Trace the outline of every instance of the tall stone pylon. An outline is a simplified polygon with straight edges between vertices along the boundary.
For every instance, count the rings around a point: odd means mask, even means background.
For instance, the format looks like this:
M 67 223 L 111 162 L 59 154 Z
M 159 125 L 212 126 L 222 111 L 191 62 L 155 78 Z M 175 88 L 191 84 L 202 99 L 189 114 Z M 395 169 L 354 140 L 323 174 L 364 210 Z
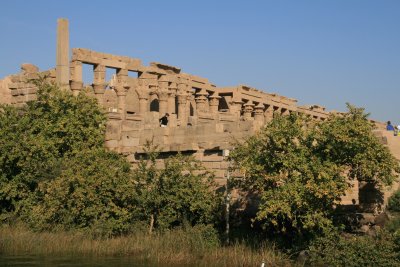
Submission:
M 69 88 L 69 28 L 69 24 L 68 19 L 62 18 L 57 19 L 57 37 L 56 60 L 56 81 L 60 88 L 68 90 Z

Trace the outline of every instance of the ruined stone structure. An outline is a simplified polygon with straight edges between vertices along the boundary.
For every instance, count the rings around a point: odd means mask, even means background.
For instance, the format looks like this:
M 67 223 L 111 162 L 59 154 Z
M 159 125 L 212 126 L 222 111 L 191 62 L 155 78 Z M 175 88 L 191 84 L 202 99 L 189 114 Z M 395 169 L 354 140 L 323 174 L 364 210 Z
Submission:
M 140 59 L 97 52 L 81 48 L 72 48 L 72 58 L 69 57 L 68 21 L 61 18 L 58 22 L 57 53 L 56 68 L 40 73 L 47 75 L 48 79 L 57 82 L 62 89 L 71 90 L 75 96 L 84 91 L 96 98 L 107 114 L 108 118 L 105 146 L 126 156 L 130 162 L 134 163 L 138 154 L 143 153 L 143 146 L 149 139 L 161 148 L 162 156 L 179 152 L 193 155 L 208 168 L 215 171 L 218 184 L 224 184 L 228 165 L 223 156 L 223 150 L 232 149 L 232 141 L 236 139 L 240 140 L 253 134 L 273 118 L 274 114 L 289 114 L 293 112 L 303 113 L 317 120 L 325 120 L 329 114 L 324 108 L 318 105 L 306 106 L 297 106 L 297 100 L 271 93 L 267 93 L 245 85 L 230 87 L 218 87 L 205 78 L 182 72 L 180 68 L 152 61 L 148 66 L 143 65 Z M 36 88 L 25 81 L 38 76 L 38 69 L 30 64 L 23 64 L 20 74 L 9 76 L 0 81 L 0 102 L 7 103 L 19 106 L 28 101 L 35 99 Z M 355 183 L 353 189 L 343 199 L 343 204 L 359 204 L 359 184 Z M 84 85 L 82 70 L 84 63 L 93 66 L 93 84 Z M 159 120 L 166 113 L 170 113 L 168 127 L 160 127 Z M 389 137 L 377 132 L 391 148 L 394 141 Z M 112 80 L 106 81 L 106 71 L 113 71 Z M 400 148 L 391 149 L 400 160 Z

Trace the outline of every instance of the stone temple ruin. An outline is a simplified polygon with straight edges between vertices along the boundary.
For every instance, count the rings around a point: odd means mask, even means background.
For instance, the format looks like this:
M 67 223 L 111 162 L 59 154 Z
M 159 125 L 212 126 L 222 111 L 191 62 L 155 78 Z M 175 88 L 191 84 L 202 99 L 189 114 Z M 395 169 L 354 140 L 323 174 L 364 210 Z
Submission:
M 245 85 L 229 87 L 218 87 L 205 78 L 182 72 L 180 68 L 152 61 L 148 66 L 143 65 L 140 59 L 97 52 L 81 48 L 72 48 L 72 58 L 69 57 L 69 43 L 68 20 L 59 18 L 58 24 L 56 68 L 41 72 L 33 64 L 22 64 L 20 74 L 8 76 L 0 81 L 0 102 L 20 106 L 26 102 L 35 99 L 36 88 L 25 80 L 36 78 L 40 74 L 57 83 L 62 89 L 72 91 L 75 96 L 84 90 L 95 97 L 108 115 L 105 147 L 123 154 L 134 164 L 138 154 L 143 153 L 146 140 L 151 140 L 161 148 L 163 157 L 179 152 L 192 155 L 203 163 L 207 168 L 215 171 L 217 182 L 221 185 L 225 184 L 228 164 L 224 159 L 223 152 L 232 149 L 232 140 L 239 140 L 251 135 L 272 119 L 275 114 L 303 113 L 317 120 L 325 120 L 329 114 L 324 107 L 318 105 L 306 106 L 297 106 L 297 100 L 275 94 L 267 93 Z M 343 204 L 361 205 L 368 204 L 368 198 L 362 197 L 362 192 L 368 193 L 368 186 L 354 181 L 354 186 L 342 200 Z M 395 156 L 400 160 L 400 144 L 394 140 L 392 136 L 384 131 L 381 124 L 376 124 L 382 128 L 375 133 L 389 146 Z M 84 64 L 93 66 L 93 84 L 84 85 L 82 70 Z M 168 127 L 160 127 L 158 119 L 166 113 L 170 113 Z M 115 73 L 110 81 L 106 81 L 106 69 L 110 69 Z M 386 193 L 387 197 L 397 186 Z

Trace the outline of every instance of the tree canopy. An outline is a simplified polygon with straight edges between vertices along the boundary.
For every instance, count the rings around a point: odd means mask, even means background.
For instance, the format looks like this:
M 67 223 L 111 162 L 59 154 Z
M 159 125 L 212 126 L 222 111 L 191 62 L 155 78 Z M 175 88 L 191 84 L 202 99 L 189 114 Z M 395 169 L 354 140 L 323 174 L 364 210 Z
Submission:
M 233 167 L 240 170 L 245 175 L 236 181 L 241 190 L 256 192 L 260 197 L 260 202 L 255 220 L 260 222 L 269 232 L 293 238 L 309 238 L 324 232 L 334 226 L 333 219 L 334 209 L 349 186 L 349 179 L 357 179 L 372 182 L 378 185 L 390 185 L 398 174 L 399 170 L 398 162 L 373 134 L 373 126 L 362 109 L 348 105 L 349 112 L 342 114 L 333 114 L 327 120 L 318 122 L 311 120 L 300 115 L 292 114 L 288 116 L 277 116 L 257 134 L 238 144 L 230 157 L 233 162 Z
M 187 221 L 190 225 L 212 223 L 218 200 L 217 195 L 212 189 L 212 175 L 204 170 L 199 163 L 190 158 L 179 155 L 166 160 L 164 169 L 156 169 L 154 156 L 158 155 L 156 151 L 149 150 L 148 160 L 144 158 L 138 163 L 138 167 L 134 172 L 123 155 L 108 151 L 104 147 L 104 138 L 106 118 L 94 99 L 82 93 L 76 96 L 42 80 L 37 80 L 37 100 L 29 102 L 21 108 L 2 106 L 0 110 L 0 220 L 9 222 L 20 219 L 36 230 L 68 229 L 83 229 L 102 235 L 121 234 L 130 231 L 133 224 L 147 224 L 153 219 L 152 228 L 165 229 L 180 225 Z

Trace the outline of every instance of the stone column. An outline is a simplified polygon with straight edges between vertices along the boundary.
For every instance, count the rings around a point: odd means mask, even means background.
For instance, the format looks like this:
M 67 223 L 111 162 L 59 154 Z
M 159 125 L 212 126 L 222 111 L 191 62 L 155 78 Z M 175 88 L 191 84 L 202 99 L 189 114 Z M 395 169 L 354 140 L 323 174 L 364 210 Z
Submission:
M 260 121 L 258 122 L 264 123 L 264 105 L 261 103 L 259 103 L 256 107 L 255 105 L 254 112 L 254 120 L 256 121 Z
M 264 119 L 266 123 L 270 122 L 273 118 L 273 109 L 272 105 L 268 105 L 264 112 Z
M 157 94 L 158 94 L 159 106 L 159 114 L 163 116 L 166 112 L 167 114 L 168 108 L 168 91 L 166 90 L 159 90 Z
M 177 90 L 177 86 L 176 83 L 171 83 L 170 87 L 169 88 L 168 105 L 168 113 L 172 114 L 176 113 L 175 99 Z
M 238 118 L 240 118 L 241 110 L 242 110 L 242 106 L 243 102 L 241 100 L 237 99 L 233 100 L 232 100 L 230 108 L 230 112 L 233 114 Z
M 199 111 L 206 112 L 207 110 L 206 103 L 207 105 L 207 98 L 208 94 L 206 90 L 204 89 L 201 90 L 201 91 L 196 94 L 195 103 L 196 101 L 196 107 L 197 111 Z
M 139 114 L 143 116 L 147 113 L 149 109 L 149 105 L 148 101 L 149 97 L 149 89 L 147 80 L 139 79 L 139 86 L 137 91 L 139 100 Z
M 82 62 L 80 61 L 72 61 L 70 67 L 70 75 L 71 79 L 70 83 L 70 87 L 72 91 L 75 96 L 79 94 L 83 87 L 82 70 Z
M 222 98 L 218 95 L 219 94 L 215 92 L 209 97 L 210 101 L 209 100 L 210 108 L 210 112 L 215 114 L 218 113 L 219 99 Z
M 141 115 L 145 115 L 148 111 L 148 95 L 147 95 L 143 93 L 137 95 L 139 95 L 139 114 Z
M 179 92 L 177 96 L 178 104 L 178 119 L 179 119 L 182 126 L 185 126 L 187 123 L 186 106 L 187 98 L 187 94 L 184 92 Z
M 194 97 L 191 91 L 187 91 L 186 95 L 187 94 L 186 110 L 186 115 L 188 118 L 191 114 L 190 110 L 191 104 L 194 99 Z
M 121 119 L 124 120 L 126 116 L 126 99 L 127 91 L 128 91 L 130 87 L 127 82 L 128 72 L 128 70 L 124 69 L 119 69 L 116 76 L 117 78 L 117 85 L 115 89 L 118 99 L 118 110 L 121 115 Z
M 106 83 L 105 82 L 105 74 L 106 70 L 105 66 L 101 65 L 94 65 L 93 67 L 94 71 L 94 75 L 93 86 L 94 92 L 100 106 L 101 105 L 103 104 L 103 97 L 105 90 Z
M 61 18 L 57 20 L 57 37 L 56 60 L 56 82 L 60 87 L 62 89 L 69 90 L 69 33 L 68 26 L 69 24 L 67 19 Z
M 243 113 L 244 120 L 252 120 L 252 116 L 251 116 L 254 109 L 254 104 L 250 101 L 248 101 L 244 106 L 244 115 Z
M 168 94 L 169 96 L 168 87 L 168 81 L 159 81 L 158 84 L 159 90 L 158 88 L 157 92 L 159 103 L 159 112 L 160 116 L 162 116 L 166 113 L 168 113 Z

